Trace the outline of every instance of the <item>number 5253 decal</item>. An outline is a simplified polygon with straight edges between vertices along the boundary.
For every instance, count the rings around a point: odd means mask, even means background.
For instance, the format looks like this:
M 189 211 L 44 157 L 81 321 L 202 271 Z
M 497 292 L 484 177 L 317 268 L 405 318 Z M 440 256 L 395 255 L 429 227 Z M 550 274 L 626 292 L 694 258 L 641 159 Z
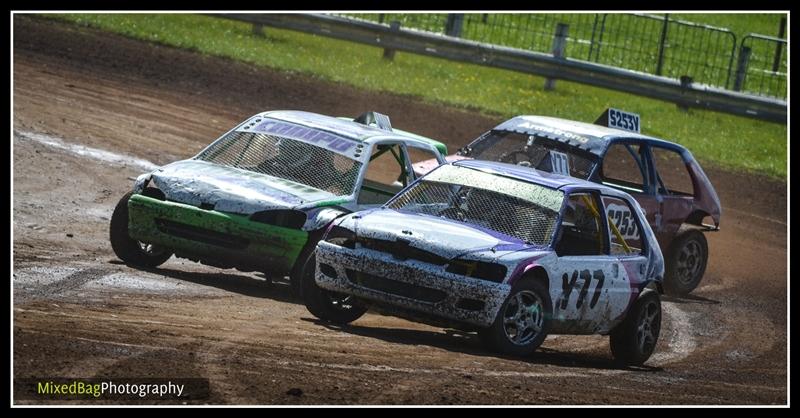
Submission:
M 624 239 L 628 240 L 629 239 L 638 240 L 640 236 L 635 219 L 629 207 L 615 204 L 609 204 L 607 207 L 607 216 L 610 221 L 614 222 L 615 225 Z

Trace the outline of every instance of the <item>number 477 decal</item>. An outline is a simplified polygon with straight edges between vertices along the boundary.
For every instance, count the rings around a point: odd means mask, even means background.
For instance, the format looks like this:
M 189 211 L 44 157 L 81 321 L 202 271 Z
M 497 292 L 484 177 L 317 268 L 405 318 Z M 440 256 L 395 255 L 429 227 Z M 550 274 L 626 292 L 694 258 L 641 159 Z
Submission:
M 605 278 L 602 270 L 595 270 L 593 273 L 586 269 L 580 271 L 576 270 L 572 272 L 571 277 L 565 272 L 562 277 L 562 285 L 563 295 L 561 300 L 560 309 L 566 309 L 568 305 L 570 296 L 577 280 L 579 276 L 584 282 L 576 303 L 576 308 L 580 309 L 585 301 L 592 278 L 598 281 L 589 304 L 589 308 L 593 310 L 599 299 Z

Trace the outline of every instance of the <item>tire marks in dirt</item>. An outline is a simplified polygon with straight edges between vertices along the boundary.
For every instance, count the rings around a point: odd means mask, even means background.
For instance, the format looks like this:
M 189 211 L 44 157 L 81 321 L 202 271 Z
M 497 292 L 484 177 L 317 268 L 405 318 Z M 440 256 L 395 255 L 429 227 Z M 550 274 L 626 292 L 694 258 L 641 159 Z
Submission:
M 93 267 L 79 270 L 67 276 L 60 280 L 39 286 L 27 289 L 14 295 L 15 305 L 19 303 L 37 299 L 45 299 L 60 296 L 70 291 L 76 290 L 83 286 L 91 281 L 100 279 L 111 272 L 105 267 Z

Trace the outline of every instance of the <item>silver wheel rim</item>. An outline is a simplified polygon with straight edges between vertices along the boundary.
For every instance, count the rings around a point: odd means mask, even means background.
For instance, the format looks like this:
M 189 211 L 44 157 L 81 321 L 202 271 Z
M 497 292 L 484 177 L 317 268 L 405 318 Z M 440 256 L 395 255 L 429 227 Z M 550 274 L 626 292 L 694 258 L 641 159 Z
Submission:
M 527 290 L 522 290 L 514 295 L 507 303 L 503 313 L 503 319 L 504 331 L 507 339 L 514 344 L 522 346 L 527 345 L 537 337 L 542 330 L 544 322 L 544 314 L 543 303 L 540 297 L 534 292 Z
M 655 346 L 659 325 L 658 321 L 659 309 L 656 303 L 650 301 L 644 308 L 638 322 L 636 330 L 636 339 L 637 347 L 640 353 L 646 353 L 653 350 Z
M 691 241 L 681 248 L 678 258 L 676 268 L 678 278 L 682 283 L 687 284 L 691 283 L 695 278 L 699 272 L 702 262 L 702 251 L 699 243 L 695 241 Z

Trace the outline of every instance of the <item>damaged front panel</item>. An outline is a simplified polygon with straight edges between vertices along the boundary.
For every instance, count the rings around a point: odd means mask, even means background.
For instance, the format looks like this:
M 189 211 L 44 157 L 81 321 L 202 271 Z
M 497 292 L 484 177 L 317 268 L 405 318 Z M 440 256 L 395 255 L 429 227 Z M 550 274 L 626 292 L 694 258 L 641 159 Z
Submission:
M 447 272 L 445 266 L 437 266 L 413 260 L 399 261 L 384 253 L 367 249 L 352 250 L 322 241 L 318 244 L 316 254 L 318 266 L 316 279 L 319 286 L 332 291 L 349 293 L 370 300 L 413 309 L 480 326 L 488 326 L 493 321 L 510 290 L 509 285 L 470 278 Z
M 639 220 L 645 219 L 642 210 L 630 196 L 604 186 L 565 177 L 544 177 L 501 164 L 481 162 L 460 163 L 471 167 L 447 165 L 435 170 L 381 208 L 347 215 L 333 225 L 317 247 L 316 282 L 324 289 L 353 295 L 377 305 L 397 307 L 481 327 L 492 325 L 501 306 L 520 280 L 546 280 L 552 305 L 553 332 L 575 334 L 606 334 L 620 322 L 644 288 L 663 277 L 663 258 L 652 231 L 646 223 L 642 223 L 643 249 L 625 246 L 626 253 L 610 253 L 594 245 L 591 254 L 575 247 L 575 254 L 554 250 L 562 235 L 556 232 L 573 192 L 578 200 L 590 192 L 623 199 L 633 207 Z M 607 220 L 603 212 L 594 206 L 594 220 L 600 225 Z M 531 205 L 506 205 L 502 202 L 509 196 Z M 609 234 L 595 231 L 594 237 Z M 494 194 L 485 194 L 491 187 Z
M 258 266 L 260 271 L 285 274 L 290 270 L 308 238 L 308 232 L 253 221 L 245 216 L 201 209 L 192 205 L 163 201 L 137 194 L 131 197 L 128 204 L 129 220 L 129 234 L 133 239 L 169 248 L 179 254 L 183 253 L 195 255 L 202 259 L 208 258 L 223 263 Z

